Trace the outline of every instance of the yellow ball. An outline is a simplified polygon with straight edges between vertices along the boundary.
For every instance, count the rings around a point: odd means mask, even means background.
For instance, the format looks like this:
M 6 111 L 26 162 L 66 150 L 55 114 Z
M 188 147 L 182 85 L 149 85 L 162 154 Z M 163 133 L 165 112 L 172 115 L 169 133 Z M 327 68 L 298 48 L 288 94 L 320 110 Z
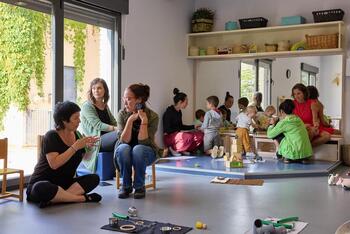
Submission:
M 197 221 L 195 225 L 196 228 L 198 229 L 202 229 L 203 227 L 203 223 L 201 221 Z

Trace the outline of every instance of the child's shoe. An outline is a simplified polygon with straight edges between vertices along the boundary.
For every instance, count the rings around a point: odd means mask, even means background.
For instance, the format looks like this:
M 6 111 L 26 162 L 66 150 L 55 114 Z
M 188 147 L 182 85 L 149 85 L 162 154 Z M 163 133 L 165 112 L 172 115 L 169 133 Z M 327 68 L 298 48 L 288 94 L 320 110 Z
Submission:
M 218 157 L 221 158 L 224 156 L 224 146 L 220 146 L 218 150 Z
M 211 153 L 211 157 L 214 159 L 218 157 L 218 146 L 215 145 L 212 150 Z
M 251 160 L 255 159 L 256 155 L 254 152 L 247 152 L 246 154 L 246 158 Z
M 180 153 L 176 151 L 171 147 L 169 147 L 169 149 L 170 153 L 174 156 L 181 156 L 181 153 Z

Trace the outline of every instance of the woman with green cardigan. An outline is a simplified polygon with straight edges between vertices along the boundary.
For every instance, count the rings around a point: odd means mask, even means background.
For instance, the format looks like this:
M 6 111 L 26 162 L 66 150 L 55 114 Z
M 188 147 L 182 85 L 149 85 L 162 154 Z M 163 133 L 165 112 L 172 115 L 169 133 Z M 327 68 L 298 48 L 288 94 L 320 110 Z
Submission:
M 306 128 L 302 120 L 297 116 L 292 114 L 295 106 L 292 100 L 288 99 L 280 104 L 279 108 L 281 120 L 276 124 L 276 119 L 271 119 L 270 123 L 271 125 L 267 131 L 267 135 L 269 138 L 280 139 L 278 152 L 284 159 L 284 163 L 289 163 L 295 161 L 300 161 L 305 164 L 309 158 L 310 159 L 313 153 L 311 144 L 308 135 Z
M 106 152 L 113 152 L 117 141 L 117 132 L 116 134 L 117 127 L 117 123 L 108 106 L 107 103 L 109 99 L 109 91 L 108 87 L 106 83 L 103 79 L 99 78 L 95 78 L 90 84 L 90 88 L 88 94 L 88 100 L 82 105 L 81 112 L 81 120 L 80 129 L 84 135 L 89 136 L 99 136 L 100 140 L 97 145 L 93 150 L 92 154 L 90 159 L 83 160 L 85 167 L 92 172 L 96 172 L 96 165 L 97 155 L 99 151 Z

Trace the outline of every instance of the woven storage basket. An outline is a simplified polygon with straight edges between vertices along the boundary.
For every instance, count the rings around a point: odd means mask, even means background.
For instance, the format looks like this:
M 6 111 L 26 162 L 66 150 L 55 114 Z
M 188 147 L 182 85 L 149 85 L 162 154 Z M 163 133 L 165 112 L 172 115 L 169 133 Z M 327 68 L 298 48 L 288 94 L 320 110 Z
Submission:
M 212 31 L 213 25 L 213 20 L 205 19 L 199 19 L 195 20 L 192 20 L 192 31 L 193 33 L 204 32 L 208 32 Z
M 308 49 L 321 49 L 338 48 L 338 34 L 330 34 L 326 35 L 306 35 L 306 39 L 308 47 Z

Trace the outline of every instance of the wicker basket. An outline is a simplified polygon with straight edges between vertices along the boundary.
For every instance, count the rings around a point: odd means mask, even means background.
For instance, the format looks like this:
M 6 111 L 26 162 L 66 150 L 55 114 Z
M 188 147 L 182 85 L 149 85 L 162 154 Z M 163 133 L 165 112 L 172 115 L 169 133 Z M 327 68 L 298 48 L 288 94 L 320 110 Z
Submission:
M 192 20 L 192 31 L 193 33 L 204 32 L 208 32 L 212 31 L 213 25 L 213 20 L 205 19 L 195 19 L 197 20 Z
M 308 47 L 308 49 L 323 49 L 338 48 L 338 34 L 330 34 L 326 35 L 306 35 L 306 40 Z

